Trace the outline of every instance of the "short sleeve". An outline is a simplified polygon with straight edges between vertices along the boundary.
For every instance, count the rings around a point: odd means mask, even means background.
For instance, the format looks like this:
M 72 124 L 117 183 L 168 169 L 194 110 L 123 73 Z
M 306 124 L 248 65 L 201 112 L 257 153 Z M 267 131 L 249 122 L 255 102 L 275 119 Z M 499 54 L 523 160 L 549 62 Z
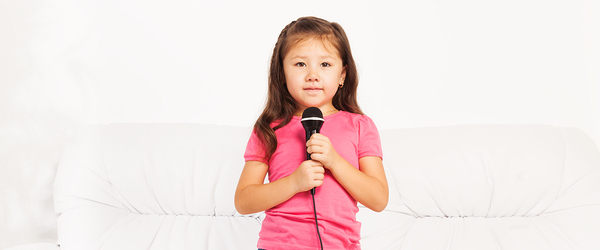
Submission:
M 374 156 L 378 157 L 383 158 L 381 145 L 379 133 L 375 124 L 372 119 L 365 115 L 363 115 L 358 124 L 359 128 L 359 134 L 358 157 L 359 159 L 366 156 Z
M 245 161 L 259 161 L 268 164 L 265 157 L 265 147 L 263 143 L 262 143 L 255 130 L 254 130 L 251 135 L 248 141 L 244 155 Z

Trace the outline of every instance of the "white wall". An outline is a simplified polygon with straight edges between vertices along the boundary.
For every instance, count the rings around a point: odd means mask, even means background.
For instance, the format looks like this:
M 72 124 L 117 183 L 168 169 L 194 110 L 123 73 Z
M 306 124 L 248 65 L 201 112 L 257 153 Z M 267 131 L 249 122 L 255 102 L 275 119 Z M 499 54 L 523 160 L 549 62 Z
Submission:
M 399 3 L 380 1 L 308 1 L 298 2 L 264 1 L 217 1 L 65 0 L 0 0 L 0 171 L 7 174 L 0 175 L 0 220 L 0 235 L 10 232 L 33 232 L 8 240 L 0 240 L 0 248 L 33 239 L 52 241 L 55 233 L 51 213 L 33 209 L 23 210 L 24 206 L 51 205 L 51 174 L 61 148 L 68 136 L 85 124 L 121 122 L 191 122 L 251 126 L 260 112 L 265 99 L 268 63 L 273 46 L 280 31 L 287 23 L 301 16 L 314 15 L 340 23 L 348 34 L 360 72 L 359 102 L 381 129 L 481 123 L 539 123 L 580 128 L 600 143 L 600 3 L 596 1 L 550 1 L 534 0 L 482 1 L 406 1 Z
M 4 1 L 26 13 L 4 10 L 9 16 L 4 24 L 2 47 L 15 48 L 0 60 L 9 69 L 2 76 L 4 100 L 1 107 L 10 113 L 34 112 L 42 109 L 68 115 L 81 123 L 140 122 L 196 122 L 251 126 L 261 109 L 265 98 L 268 61 L 277 36 L 282 27 L 299 16 L 314 15 L 341 23 L 348 33 L 361 74 L 360 103 L 381 128 L 390 128 L 472 123 L 537 123 L 579 127 L 599 140 L 600 88 L 600 5 L 594 1 L 506 1 L 495 3 L 476 1 L 421 1 L 417 3 L 357 2 L 310 2 L 297 6 L 276 1 L 264 3 L 237 1 L 214 3 L 199 1 L 59 1 Z M 10 32 L 24 35 L 16 39 Z

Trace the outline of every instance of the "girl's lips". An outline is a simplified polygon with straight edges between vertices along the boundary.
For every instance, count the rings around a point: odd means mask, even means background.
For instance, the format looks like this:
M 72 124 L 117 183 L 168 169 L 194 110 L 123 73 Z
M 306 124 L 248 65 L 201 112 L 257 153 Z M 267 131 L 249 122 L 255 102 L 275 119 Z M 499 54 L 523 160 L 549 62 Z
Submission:
M 303 90 L 310 91 L 319 91 L 323 89 L 319 88 L 306 88 Z

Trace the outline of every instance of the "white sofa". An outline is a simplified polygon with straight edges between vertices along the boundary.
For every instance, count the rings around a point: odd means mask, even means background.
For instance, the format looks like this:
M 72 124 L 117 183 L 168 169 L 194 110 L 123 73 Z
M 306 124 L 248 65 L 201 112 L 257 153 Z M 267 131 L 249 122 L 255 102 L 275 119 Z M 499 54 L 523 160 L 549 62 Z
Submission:
M 600 249 L 600 151 L 589 137 L 577 129 L 537 125 L 463 125 L 429 128 L 380 130 L 390 190 L 390 202 L 384 212 L 376 213 L 361 207 L 357 217 L 362 223 L 362 248 L 366 250 L 377 249 L 427 250 L 434 249 Z M 87 126 L 74 136 L 63 150 L 54 186 L 55 209 L 58 214 L 58 242 L 61 250 L 112 249 L 255 249 L 263 213 L 241 216 L 234 208 L 233 195 L 243 164 L 243 153 L 251 128 L 194 124 L 113 124 Z M 10 250 L 59 249 L 56 244 L 38 245 L 31 244 L 14 247 Z

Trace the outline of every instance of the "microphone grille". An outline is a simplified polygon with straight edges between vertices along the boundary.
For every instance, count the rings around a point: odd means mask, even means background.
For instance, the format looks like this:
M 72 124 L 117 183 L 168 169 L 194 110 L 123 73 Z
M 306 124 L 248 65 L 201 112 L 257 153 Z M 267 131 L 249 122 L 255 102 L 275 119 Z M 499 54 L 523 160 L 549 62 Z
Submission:
M 315 107 L 309 107 L 303 111 L 302 118 L 314 117 L 323 118 L 323 115 L 320 109 Z

